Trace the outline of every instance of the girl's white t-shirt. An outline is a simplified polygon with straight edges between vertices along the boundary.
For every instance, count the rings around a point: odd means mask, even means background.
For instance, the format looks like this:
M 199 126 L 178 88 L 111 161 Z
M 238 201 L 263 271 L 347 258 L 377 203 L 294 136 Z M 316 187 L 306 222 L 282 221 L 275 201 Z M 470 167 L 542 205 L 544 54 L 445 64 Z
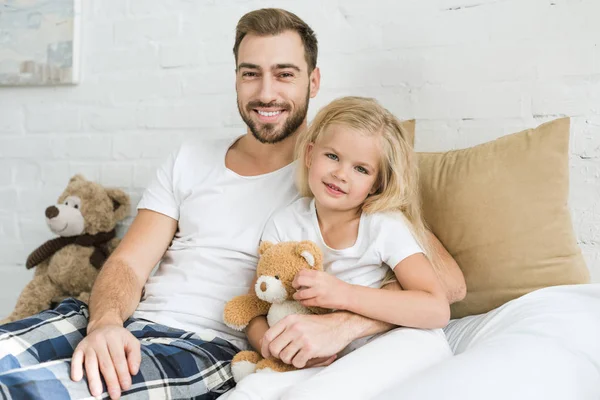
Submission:
M 266 226 L 261 239 L 275 243 L 281 242 L 309 240 L 315 242 L 323 253 L 323 266 L 325 271 L 348 283 L 376 288 L 380 288 L 389 268 L 395 268 L 399 262 L 411 255 L 424 252 L 412 234 L 402 213 L 398 212 L 391 212 L 367 214 L 363 213 L 360 218 L 357 239 L 353 246 L 343 249 L 334 249 L 329 247 L 323 239 L 317 217 L 314 199 L 308 198 L 300 198 L 288 206 L 275 213 Z
M 223 323 L 224 304 L 237 295 L 246 294 L 255 276 L 260 238 L 267 221 L 274 211 L 283 208 L 299 198 L 294 182 L 295 162 L 273 172 L 257 176 L 242 176 L 225 167 L 225 156 L 234 139 L 205 140 L 201 144 L 185 143 L 158 169 L 156 177 L 146 190 L 137 208 L 152 210 L 178 220 L 178 229 L 155 274 L 145 284 L 145 293 L 133 317 L 146 319 L 172 327 L 195 332 L 207 340 L 217 336 L 227 340 L 241 348 L 247 348 L 246 334 L 231 329 Z

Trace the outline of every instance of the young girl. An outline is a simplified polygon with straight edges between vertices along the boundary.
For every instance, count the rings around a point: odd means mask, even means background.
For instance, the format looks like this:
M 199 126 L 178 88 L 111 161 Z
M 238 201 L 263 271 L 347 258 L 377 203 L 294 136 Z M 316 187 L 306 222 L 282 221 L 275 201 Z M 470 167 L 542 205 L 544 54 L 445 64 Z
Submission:
M 256 373 L 244 379 L 230 399 L 243 392 L 246 398 L 277 398 L 287 391 L 286 398 L 368 398 L 433 363 L 440 361 L 451 354 L 441 328 L 448 323 L 450 314 L 448 301 L 436 273 L 436 257 L 429 248 L 420 208 L 416 163 L 414 154 L 398 119 L 371 98 L 345 97 L 334 101 L 319 111 L 308 131 L 298 139 L 297 154 L 299 162 L 298 187 L 302 198 L 274 214 L 266 226 L 261 240 L 274 242 L 312 240 L 323 250 L 325 272 L 303 271 L 294 279 L 295 299 L 306 305 L 348 311 L 403 327 L 376 338 L 364 338 L 354 342 L 343 351 L 344 355 L 364 345 L 361 349 L 342 358 L 325 368 L 313 368 L 261 378 Z M 385 284 L 396 278 L 403 290 L 395 291 L 380 289 Z

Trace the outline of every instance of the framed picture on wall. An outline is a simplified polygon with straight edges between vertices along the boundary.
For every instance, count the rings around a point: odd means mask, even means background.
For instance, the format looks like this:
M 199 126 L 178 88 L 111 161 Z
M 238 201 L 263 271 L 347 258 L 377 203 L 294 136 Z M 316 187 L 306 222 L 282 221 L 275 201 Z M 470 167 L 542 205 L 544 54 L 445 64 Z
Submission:
M 0 86 L 39 85 L 68 85 L 78 83 L 79 79 L 81 24 L 80 0 L 0 0 Z

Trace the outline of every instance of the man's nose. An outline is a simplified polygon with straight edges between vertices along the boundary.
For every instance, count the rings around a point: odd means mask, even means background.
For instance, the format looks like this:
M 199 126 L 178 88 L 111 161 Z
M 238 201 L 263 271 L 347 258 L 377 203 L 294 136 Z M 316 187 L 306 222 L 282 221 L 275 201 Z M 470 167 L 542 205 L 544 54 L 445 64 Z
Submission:
M 276 101 L 276 93 L 274 84 L 269 76 L 265 76 L 261 81 L 259 96 L 259 100 L 263 103 L 267 104 Z

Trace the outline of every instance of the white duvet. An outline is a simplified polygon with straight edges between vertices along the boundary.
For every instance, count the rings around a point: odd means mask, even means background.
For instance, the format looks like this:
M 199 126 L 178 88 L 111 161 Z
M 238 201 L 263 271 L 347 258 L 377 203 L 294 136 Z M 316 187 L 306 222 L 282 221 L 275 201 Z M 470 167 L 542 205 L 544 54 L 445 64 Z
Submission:
M 384 390 L 377 399 L 423 399 L 492 400 L 496 399 L 559 400 L 600 400 L 600 284 L 590 284 L 552 287 L 538 290 L 508 303 L 488 313 L 452 321 L 445 331 L 455 356 L 419 374 L 406 382 Z

